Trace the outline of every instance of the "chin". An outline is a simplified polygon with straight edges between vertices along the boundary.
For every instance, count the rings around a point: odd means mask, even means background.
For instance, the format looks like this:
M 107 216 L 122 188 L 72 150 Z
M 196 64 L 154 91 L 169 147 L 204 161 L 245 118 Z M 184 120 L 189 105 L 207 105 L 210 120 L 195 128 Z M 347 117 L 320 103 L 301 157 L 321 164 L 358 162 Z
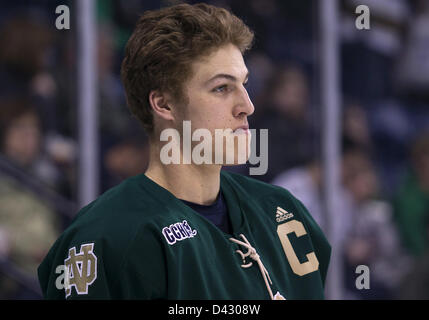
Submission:
M 226 152 L 224 153 L 223 164 L 223 165 L 228 166 L 233 166 L 246 164 L 250 156 L 250 137 L 246 137 L 245 145 L 243 142 L 241 146 L 237 143 L 234 143 L 234 147 L 230 149 L 226 148 Z M 231 155 L 233 155 L 233 159 L 232 157 Z M 228 157 L 229 154 L 229 159 Z

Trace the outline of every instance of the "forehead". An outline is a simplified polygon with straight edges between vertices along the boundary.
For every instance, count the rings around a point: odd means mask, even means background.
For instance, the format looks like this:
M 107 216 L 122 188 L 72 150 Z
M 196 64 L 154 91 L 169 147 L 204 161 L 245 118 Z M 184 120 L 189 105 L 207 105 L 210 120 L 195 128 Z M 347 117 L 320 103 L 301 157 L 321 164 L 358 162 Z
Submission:
M 230 44 L 216 50 L 210 54 L 199 59 L 193 63 L 192 67 L 193 75 L 190 80 L 190 84 L 197 82 L 205 81 L 217 74 L 229 74 L 241 80 L 245 77 L 248 71 L 240 51 L 236 46 Z

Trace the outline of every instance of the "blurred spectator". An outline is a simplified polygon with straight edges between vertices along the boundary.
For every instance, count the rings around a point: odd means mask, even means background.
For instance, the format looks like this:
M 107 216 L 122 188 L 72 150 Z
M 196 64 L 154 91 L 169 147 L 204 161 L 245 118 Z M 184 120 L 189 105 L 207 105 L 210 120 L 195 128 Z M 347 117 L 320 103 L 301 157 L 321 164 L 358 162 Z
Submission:
M 410 15 L 410 9 L 407 0 L 346 0 L 341 2 L 343 11 L 341 27 L 341 34 L 343 39 L 341 48 L 342 52 L 342 77 L 344 93 L 351 97 L 362 100 L 366 103 L 389 97 L 393 94 L 393 68 L 395 60 L 399 53 L 402 45 L 402 36 L 407 20 Z M 367 5 L 370 10 L 370 30 L 360 30 L 356 28 L 355 22 L 358 15 L 354 12 L 359 5 Z
M 0 42 L 7 45 L 0 46 L 0 95 L 19 95 L 24 92 L 33 98 L 40 114 L 43 114 L 42 125 L 46 132 L 56 131 L 58 130 L 56 121 L 57 117 L 55 105 L 56 83 L 49 69 L 53 59 L 54 34 L 44 21 L 29 13 L 20 13 L 8 18 L 0 27 Z
M 369 122 L 367 117 L 367 113 L 365 109 L 361 104 L 356 101 L 346 103 L 343 113 L 343 123 L 342 127 L 343 141 L 343 147 L 346 148 L 350 146 L 358 146 L 363 149 L 371 153 L 373 150 L 372 139 L 371 141 Z
M 104 166 L 106 170 L 104 189 L 110 188 L 127 178 L 143 173 L 146 169 L 148 164 L 149 156 L 148 144 L 144 141 L 136 141 L 133 139 L 127 139 L 111 147 L 106 153 L 104 157 Z
M 426 0 L 418 0 L 413 2 L 414 6 L 413 13 L 409 20 L 405 41 L 401 54 L 398 58 L 395 78 L 398 91 L 401 93 L 414 96 L 424 100 L 429 104 L 429 49 L 428 45 L 429 41 L 429 2 Z
M 262 176 L 253 176 L 268 182 L 280 173 L 289 168 L 303 165 L 309 161 L 315 152 L 315 130 L 310 118 L 309 91 L 306 74 L 297 66 L 288 65 L 274 74 L 272 78 L 267 84 L 267 91 L 260 100 L 265 105 L 260 112 L 256 109 L 254 119 L 249 119 L 252 128 L 261 129 L 268 129 L 269 138 L 268 157 L 268 172 Z M 256 150 L 260 150 L 258 145 Z
M 398 289 L 399 283 L 407 268 L 408 259 L 401 245 L 399 236 L 393 221 L 393 210 L 391 205 L 380 197 L 383 195 L 379 178 L 376 173 L 372 159 L 373 152 L 375 151 L 371 138 L 369 121 L 367 115 L 368 111 L 355 102 L 347 105 L 344 111 L 343 126 L 344 143 L 343 160 L 343 185 L 350 194 L 352 198 L 353 207 L 351 221 L 352 227 L 345 243 L 345 262 L 346 282 L 349 298 L 374 299 L 388 299 L 394 297 Z M 356 276 L 355 269 L 360 264 L 369 266 L 371 274 L 371 290 L 356 290 L 355 283 Z M 384 184 L 392 188 L 392 184 L 386 183 Z
M 27 273 L 35 276 L 37 267 L 59 234 L 59 229 L 58 220 L 55 213 L 50 206 L 15 182 L 3 175 L 0 175 L 0 201 L 2 204 L 0 211 L 0 224 L 4 248 L 3 253 Z
M 406 154 L 408 145 L 413 133 L 417 128 L 417 123 L 412 121 L 407 113 L 406 106 L 394 99 L 387 99 L 376 104 L 371 105 L 372 109 L 368 113 L 371 130 L 371 136 L 374 147 L 376 151 L 374 155 L 376 164 L 382 180 L 381 185 L 382 190 L 387 196 L 392 197 L 396 192 L 404 171 L 407 159 Z
M 27 100 L 31 100 L 31 107 L 34 111 L 22 111 L 23 107 L 18 106 L 17 110 L 10 112 L 10 110 L 1 111 L 6 118 L 2 119 L 3 126 L 1 130 L 6 131 L 5 127 L 10 125 L 11 130 L 8 139 L 8 157 L 23 166 L 52 187 L 57 187 L 63 195 L 71 197 L 70 176 L 61 178 L 61 172 L 55 169 L 53 163 L 71 176 L 76 155 L 76 147 L 74 142 L 62 135 L 64 131 L 63 122 L 65 114 L 58 107 L 58 86 L 53 71 L 56 58 L 55 54 L 56 34 L 53 28 L 48 26 L 41 10 L 26 10 L 22 9 L 4 20 L 0 27 L 0 42 L 9 44 L 0 47 L 0 98 L 5 101 L 22 96 L 28 97 Z M 32 127 L 34 135 L 30 138 L 28 132 L 25 144 L 16 140 L 23 138 L 24 130 L 12 130 L 12 128 L 20 128 L 9 124 L 9 117 L 19 117 L 20 112 L 27 113 L 20 121 L 26 124 L 28 128 Z M 35 157 L 34 162 L 30 159 L 25 160 L 25 157 Z M 21 101 L 14 104 L 30 103 Z M 29 145 L 34 149 L 25 150 Z M 21 153 L 12 155 L 11 151 Z M 11 108 L 1 106 L 6 109 Z
M 429 300 L 429 247 L 427 247 L 422 255 L 415 259 L 411 265 L 411 267 L 404 278 L 402 280 L 399 292 L 398 293 L 397 298 L 402 299 L 425 300 Z M 429 237 L 429 222 L 426 227 L 427 236 Z
M 429 247 L 427 227 L 429 223 L 429 133 L 420 135 L 412 147 L 411 154 L 411 167 L 409 173 L 395 198 L 395 215 L 397 226 L 400 231 L 403 243 L 411 254 L 415 256 L 421 256 Z
M 35 195 L 27 191 L 21 186 L 1 174 L 0 179 L 0 229 L 1 235 L 0 244 L 2 256 L 6 257 L 31 276 L 35 277 L 38 265 L 59 234 L 59 228 L 55 212 Z M 0 140 L 1 151 L 11 163 L 28 174 L 37 178 L 52 187 L 59 188 L 60 174 L 46 155 L 42 151 L 43 138 L 38 115 L 35 108 L 26 99 L 13 99 L 0 101 Z M 3 278 L 0 282 L 0 295 L 10 297 L 19 293 L 19 286 L 9 280 Z
M 343 185 L 352 197 L 354 207 L 351 222 L 352 227 L 348 235 L 345 246 L 346 283 L 351 297 L 366 299 L 390 299 L 394 297 L 400 281 L 405 272 L 408 261 L 401 246 L 400 239 L 393 221 L 393 210 L 391 205 L 386 201 L 380 198 L 378 178 L 370 159 L 364 151 L 354 148 L 345 151 L 343 158 Z M 370 290 L 356 290 L 355 283 L 356 276 L 355 272 L 357 265 L 365 265 L 369 267 L 371 279 Z
M 404 278 L 397 297 L 402 300 L 429 300 L 429 271 L 429 253 L 425 253 L 425 255 L 419 258 L 413 265 L 410 272 Z
M 115 59 L 116 55 L 114 43 L 115 28 L 111 25 L 105 24 L 99 27 L 98 38 L 98 55 L 97 59 L 98 65 L 99 105 L 100 125 L 101 137 L 107 144 L 116 142 L 132 130 L 137 130 L 137 122 L 131 116 L 127 109 L 124 91 L 119 76 L 119 66 L 115 64 Z
M 0 112 L 1 132 L 0 136 L 1 148 L 1 152 L 14 164 L 23 170 L 39 179 L 52 187 L 58 187 L 60 179 L 60 172 L 43 152 L 43 134 L 41 129 L 40 118 L 36 110 L 29 100 L 13 98 L 11 99 L 0 101 Z
M 1 205 L 0 212 L 0 237 L 1 257 L 7 258 L 24 272 L 35 279 L 38 266 L 59 235 L 60 229 L 55 212 L 45 203 L 32 193 L 27 191 L 21 186 L 5 176 L 0 175 L 0 201 Z M 0 275 L 0 296 L 6 297 L 10 298 L 22 293 L 19 292 L 20 288 L 17 284 Z
M 146 170 L 147 160 L 147 145 L 145 139 L 140 133 L 143 132 L 138 121 L 130 114 L 126 105 L 126 101 L 124 92 L 119 75 L 119 65 L 115 64 L 116 50 L 114 42 L 116 30 L 115 26 L 106 22 L 99 27 L 98 38 L 98 60 L 99 100 L 99 126 L 101 142 L 101 158 L 103 162 L 101 188 L 103 191 L 114 186 L 126 178 L 142 173 Z M 139 137 L 140 141 L 134 138 L 128 137 Z
M 283 62 L 286 60 L 292 60 L 306 65 L 314 61 L 314 44 L 313 40 L 315 24 L 312 14 L 317 6 L 315 1 L 310 0 L 292 1 L 268 0 L 252 0 L 245 2 L 238 0 L 223 1 L 229 3 L 233 12 L 243 18 L 255 32 L 255 39 L 254 50 L 265 52 L 276 62 Z

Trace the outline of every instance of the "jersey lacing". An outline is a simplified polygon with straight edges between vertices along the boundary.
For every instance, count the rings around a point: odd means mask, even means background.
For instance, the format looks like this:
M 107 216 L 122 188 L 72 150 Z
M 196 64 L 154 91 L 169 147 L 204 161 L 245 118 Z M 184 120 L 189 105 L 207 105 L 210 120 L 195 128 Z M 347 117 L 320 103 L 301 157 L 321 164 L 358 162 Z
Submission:
M 232 238 L 229 239 L 229 240 L 242 246 L 248 249 L 247 253 L 244 253 L 240 250 L 235 250 L 241 257 L 243 261 L 242 268 L 248 268 L 252 266 L 253 262 L 248 262 L 250 263 L 245 264 L 245 258 L 249 256 L 255 261 L 256 261 L 259 267 L 262 276 L 266 285 L 267 290 L 270 296 L 271 300 L 274 300 L 273 294 L 271 289 L 270 284 L 272 285 L 272 282 L 269 276 L 268 272 L 264 266 L 258 253 L 257 253 L 255 248 L 251 246 L 249 242 L 243 234 L 240 234 L 240 236 L 245 242 Z

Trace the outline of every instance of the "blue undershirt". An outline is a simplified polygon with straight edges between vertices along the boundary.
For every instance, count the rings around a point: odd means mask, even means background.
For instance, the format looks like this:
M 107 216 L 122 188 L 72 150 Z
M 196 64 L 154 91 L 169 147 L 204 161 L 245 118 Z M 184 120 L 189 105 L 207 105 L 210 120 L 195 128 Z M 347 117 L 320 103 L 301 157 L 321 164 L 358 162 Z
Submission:
M 214 203 L 210 205 L 204 205 L 198 204 L 184 200 L 180 199 L 180 200 L 195 211 L 197 212 L 213 223 L 215 225 L 224 232 L 231 235 L 231 228 L 228 216 L 228 209 L 224 198 L 221 191 L 220 191 L 218 196 Z

